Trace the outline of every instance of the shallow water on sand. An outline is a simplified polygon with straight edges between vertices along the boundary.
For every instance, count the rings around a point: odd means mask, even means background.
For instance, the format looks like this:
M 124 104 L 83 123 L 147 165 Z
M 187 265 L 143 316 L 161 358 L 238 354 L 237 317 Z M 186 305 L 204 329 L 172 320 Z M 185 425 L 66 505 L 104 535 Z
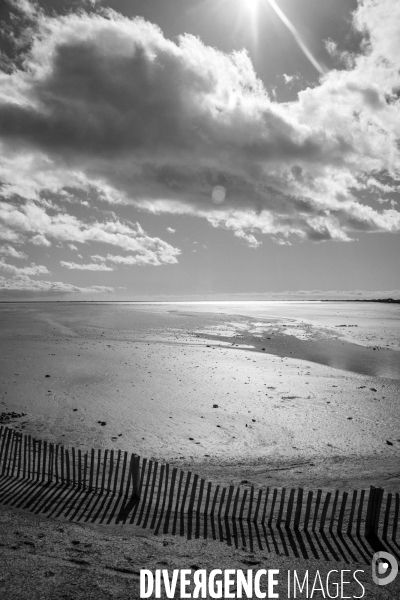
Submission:
M 202 337 L 239 343 L 240 347 L 249 346 L 272 354 L 309 361 L 366 375 L 400 380 L 400 305 L 373 303 L 339 302 L 244 301 L 238 302 L 84 302 L 8 303 L 0 304 L 0 315 L 3 331 L 11 329 L 17 334 L 25 329 L 27 321 L 40 336 L 44 328 L 57 333 L 74 336 L 90 330 L 100 332 L 103 328 L 117 337 L 123 336 L 144 335 L 158 337 L 174 331 L 179 339 L 182 332 L 200 332 Z M 240 333 L 240 341 L 234 338 Z
M 264 347 L 266 352 L 276 355 L 300 359 L 369 376 L 400 380 L 400 306 L 377 303 L 304 301 L 300 302 L 284 301 L 255 301 L 251 302 L 218 302 L 138 304 L 137 308 L 146 306 L 158 313 L 166 311 L 182 318 L 187 317 L 212 315 L 248 317 L 258 322 L 251 324 L 259 326 L 261 334 L 256 337 L 244 335 L 240 342 L 241 346 L 252 344 L 257 348 Z M 300 339 L 294 335 L 287 335 L 288 329 L 280 329 L 279 325 L 287 327 L 288 323 L 298 327 L 306 323 L 312 326 L 311 339 Z M 278 334 L 268 340 L 262 332 L 268 322 L 278 327 Z M 240 320 L 232 325 L 244 328 L 247 323 Z M 316 339 L 322 328 L 325 339 Z M 213 338 L 211 327 L 211 334 L 205 337 Z
M 275 336 L 272 340 L 243 335 L 240 341 L 240 347 L 253 348 L 257 350 L 261 350 L 277 356 L 298 359 L 369 376 L 400 380 L 400 352 L 384 349 L 376 349 L 353 343 L 334 339 L 314 340 L 302 340 L 292 336 Z M 230 338 L 209 334 L 201 334 L 206 339 L 226 342 Z M 232 338 L 235 342 L 239 341 Z

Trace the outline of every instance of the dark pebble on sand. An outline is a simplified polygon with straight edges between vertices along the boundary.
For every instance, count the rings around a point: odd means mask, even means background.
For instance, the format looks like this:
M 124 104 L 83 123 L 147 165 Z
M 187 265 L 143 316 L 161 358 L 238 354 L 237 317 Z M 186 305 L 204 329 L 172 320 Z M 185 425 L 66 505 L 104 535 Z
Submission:
M 370 388 L 371 391 L 376 392 L 377 392 L 377 389 L 373 388 Z
M 390 446 L 393 446 L 393 443 L 387 440 L 386 439 L 386 444 Z
M 46 374 L 45 376 L 46 378 L 50 378 L 50 375 Z
M 219 407 L 218 404 L 213 404 L 213 408 L 218 408 Z

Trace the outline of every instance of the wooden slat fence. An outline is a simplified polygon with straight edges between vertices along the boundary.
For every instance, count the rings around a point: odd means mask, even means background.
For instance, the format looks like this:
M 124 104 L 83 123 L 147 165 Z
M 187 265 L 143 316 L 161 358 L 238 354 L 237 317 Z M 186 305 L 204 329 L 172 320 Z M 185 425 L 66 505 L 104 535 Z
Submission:
M 54 486 L 118 499 L 121 504 L 117 512 L 117 505 L 110 500 L 107 505 L 119 522 L 125 522 L 132 511 L 137 525 L 154 529 L 156 533 L 163 531 L 178 532 L 181 516 L 222 521 L 255 523 L 264 527 L 293 531 L 327 532 L 338 535 L 361 535 L 367 538 L 378 536 L 396 541 L 398 528 L 400 504 L 399 493 L 385 493 L 383 489 L 372 487 L 368 490 L 341 491 L 307 490 L 300 488 L 263 488 L 214 485 L 190 471 L 183 471 L 169 465 L 120 451 L 92 450 L 86 452 L 36 439 L 0 425 L 0 478 L 22 480 L 43 486 Z M 9 498 L 14 488 L 9 486 L 0 498 Z M 88 506 L 86 515 L 101 514 Z M 41 506 L 49 511 L 49 500 Z M 73 510 L 69 506 L 67 515 Z M 35 497 L 36 505 L 41 505 Z
M 24 435 L 10 428 L 0 426 L 0 476 L 21 478 L 26 480 L 49 484 L 53 483 L 98 493 L 107 493 L 123 495 L 134 495 L 139 493 L 140 467 L 140 460 L 139 456 L 118 450 L 92 450 L 83 453 L 80 449 L 71 448 L 45 441 L 35 439 L 29 435 Z

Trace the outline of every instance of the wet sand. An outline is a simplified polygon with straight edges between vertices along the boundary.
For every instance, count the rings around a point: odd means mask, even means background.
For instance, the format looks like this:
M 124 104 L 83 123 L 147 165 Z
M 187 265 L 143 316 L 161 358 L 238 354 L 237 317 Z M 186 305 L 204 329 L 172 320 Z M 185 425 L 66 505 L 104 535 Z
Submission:
M 348 316 L 345 312 L 332 319 L 328 328 L 325 314 L 316 326 L 292 315 L 283 317 L 273 314 L 268 318 L 254 313 L 254 307 L 228 307 L 180 306 L 148 306 L 54 303 L 37 305 L 4 305 L 0 307 L 1 331 L 1 382 L 0 413 L 26 413 L 25 417 L 10 420 L 15 428 L 48 440 L 88 448 L 116 448 L 183 465 L 196 464 L 196 470 L 224 479 L 224 467 L 228 478 L 235 481 L 250 471 L 286 485 L 325 482 L 329 484 L 350 481 L 358 473 L 366 484 L 386 480 L 385 488 L 399 489 L 398 461 L 400 454 L 399 379 L 373 377 L 300 359 L 289 353 L 297 351 L 293 342 L 304 335 L 309 343 L 334 340 L 336 326 Z M 265 337 L 272 337 L 281 354 L 264 351 Z M 348 311 L 348 305 L 339 308 L 336 303 L 335 312 Z M 372 339 L 374 323 L 367 335 Z M 397 358 L 400 352 L 387 349 Z M 274 336 L 265 336 L 272 328 Z
M 314 307 L 301 306 L 294 317 L 293 307 L 213 306 L 180 306 L 79 305 L 58 304 L 0 305 L 0 410 L 7 425 L 41 438 L 87 449 L 93 447 L 127 450 L 196 471 L 202 477 L 221 485 L 301 487 L 312 489 L 361 489 L 373 485 L 398 492 L 400 483 L 399 382 L 390 370 L 390 378 L 372 376 L 300 359 L 305 349 L 298 341 L 326 349 L 338 342 L 348 355 L 349 342 L 380 356 L 373 364 L 385 364 L 385 354 L 370 347 L 383 346 L 397 358 L 399 351 L 387 349 L 398 345 L 397 330 L 389 325 L 396 313 L 387 313 L 376 326 L 376 319 L 352 314 L 347 323 L 361 327 L 342 328 L 348 306 L 335 307 L 339 315 L 318 313 Z M 359 570 L 367 598 L 398 599 L 399 578 L 385 589 L 372 584 L 368 552 L 366 561 L 348 561 L 341 553 L 334 562 L 310 553 L 307 559 L 240 544 L 236 547 L 211 539 L 192 539 L 169 535 L 155 536 L 152 530 L 136 526 L 84 525 L 38 515 L 0 505 L 0 595 L 21 599 L 90 598 L 139 598 L 139 569 L 249 569 L 281 569 L 280 593 L 287 597 L 287 570 L 319 572 L 324 580 L 330 570 Z M 349 585 L 347 593 L 358 597 L 361 588 Z M 4 416 L 12 412 L 26 415 L 8 420 Z M 314 598 L 326 597 L 316 591 Z

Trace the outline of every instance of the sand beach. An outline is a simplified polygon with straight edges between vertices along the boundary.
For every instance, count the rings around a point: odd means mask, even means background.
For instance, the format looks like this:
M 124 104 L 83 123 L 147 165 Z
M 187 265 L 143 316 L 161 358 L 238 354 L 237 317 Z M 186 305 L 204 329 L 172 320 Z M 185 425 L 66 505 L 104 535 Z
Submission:
M 265 465 L 296 464 L 284 477 L 305 482 L 314 472 L 330 480 L 346 479 L 347 468 L 363 477 L 358 465 L 365 463 L 367 484 L 386 476 L 388 485 L 398 485 L 399 429 L 399 306 L 337 304 L 283 303 L 141 304 L 46 303 L 1 304 L 1 413 L 25 413 L 24 417 L 8 420 L 16 429 L 54 442 L 86 448 L 110 448 L 133 451 L 142 456 L 175 462 L 220 473 L 224 467 Z M 337 360 L 336 344 L 340 344 L 340 357 L 346 356 L 346 349 L 369 353 L 373 366 L 360 357 L 363 369 L 388 374 L 389 378 L 351 371 L 360 365 L 352 353 L 346 370 L 301 359 L 302 353 L 319 344 L 326 344 L 319 354 L 326 363 L 332 345 L 331 360 Z M 279 472 L 270 470 L 271 478 Z
M 353 490 L 379 486 L 395 496 L 399 489 L 400 436 L 398 306 L 361 306 L 314 303 L 167 304 L 97 303 L 18 303 L 0 305 L 1 333 L 1 422 L 17 431 L 56 444 L 88 451 L 92 448 L 126 450 L 185 471 L 190 470 L 215 486 L 239 486 L 243 489 L 300 488 L 307 490 Z M 0 505 L 1 555 L 5 566 L 0 581 L 7 598 L 139 598 L 139 569 L 224 568 L 268 568 L 308 570 L 326 575 L 330 569 L 363 569 L 368 572 L 369 551 L 356 556 L 331 547 L 335 560 L 313 545 L 301 555 L 290 552 L 290 538 L 282 550 L 255 545 L 248 536 L 232 545 L 221 530 L 219 538 L 165 534 L 154 536 L 154 530 L 140 526 L 75 522 L 65 517 L 50 518 L 8 505 Z M 370 598 L 394 598 L 395 587 L 377 591 L 366 574 L 363 582 Z M 312 349 L 319 362 L 306 360 Z M 22 589 L 18 573 L 24 572 L 25 584 Z M 355 581 L 347 590 L 357 594 Z M 336 368 L 340 359 L 347 368 Z M 288 594 L 286 581 L 280 589 Z

